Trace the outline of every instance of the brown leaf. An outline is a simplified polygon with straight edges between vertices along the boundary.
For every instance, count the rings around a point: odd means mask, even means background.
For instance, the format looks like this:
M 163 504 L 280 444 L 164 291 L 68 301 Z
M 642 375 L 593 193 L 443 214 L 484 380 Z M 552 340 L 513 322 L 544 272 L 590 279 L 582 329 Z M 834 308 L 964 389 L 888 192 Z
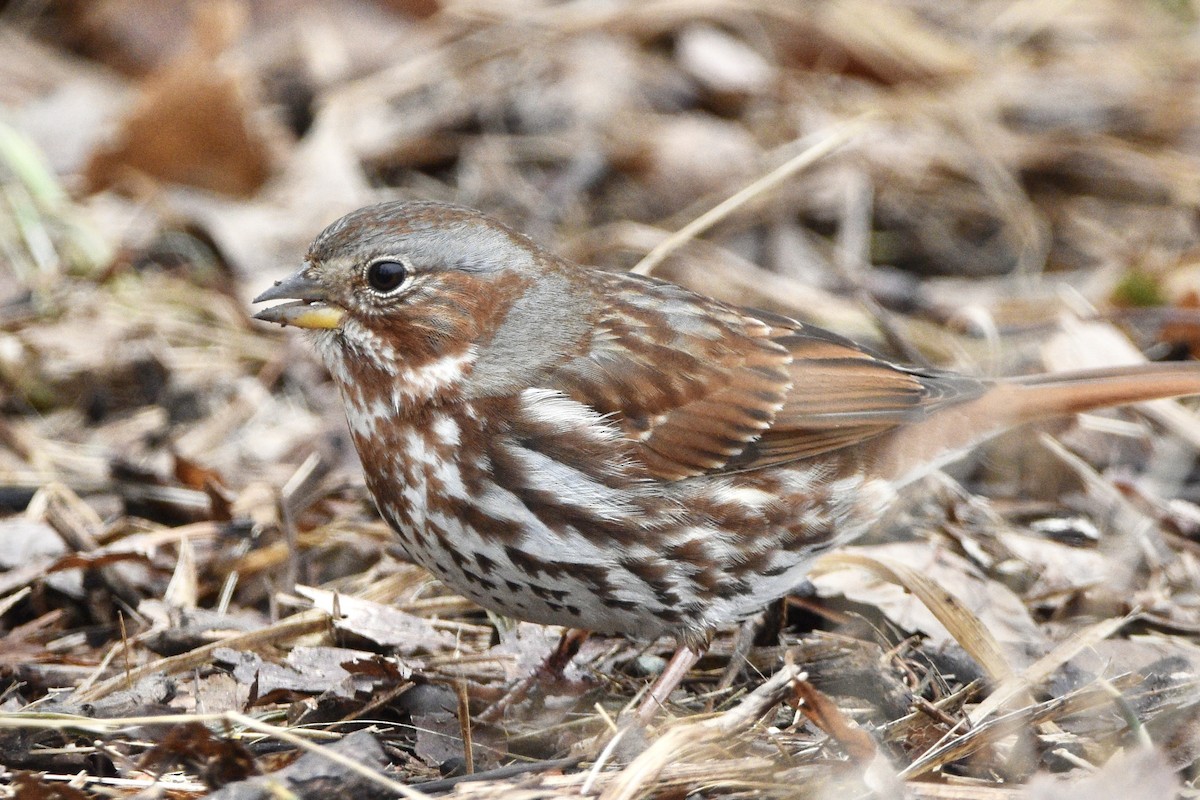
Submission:
M 17 770 L 13 774 L 14 797 L 24 800 L 89 800 L 90 795 L 74 787 L 62 782 L 49 782 L 43 776 L 30 772 Z
M 252 754 L 238 741 L 218 737 L 200 722 L 178 724 L 170 728 L 159 742 L 141 758 L 140 766 L 144 769 L 155 769 L 159 771 L 179 766 L 189 767 L 196 770 L 206 785 L 214 789 L 234 781 L 239 781 L 259 773 Z
M 140 97 L 113 143 L 94 153 L 85 173 L 92 192 L 110 186 L 133 171 L 172 183 L 181 183 L 236 196 L 251 196 L 264 184 L 272 170 L 272 158 L 267 138 L 253 121 L 254 104 L 245 79 L 222 64 L 218 57 L 242 26 L 242 7 L 234 2 L 196 4 L 191 46 L 177 60 L 149 76 L 142 84 Z
M 876 746 L 869 734 L 850 720 L 830 698 L 818 690 L 806 680 L 798 679 L 793 684 L 797 694 L 797 700 L 792 704 L 797 708 L 813 723 L 841 745 L 854 761 L 865 764 L 873 760 L 878 752 Z
M 218 648 L 214 655 L 218 661 L 235 665 L 232 673 L 240 684 L 253 685 L 257 688 L 252 702 L 259 705 L 272 702 L 280 702 L 298 695 L 318 695 L 329 693 L 347 699 L 369 694 L 381 687 L 408 678 L 400 671 L 383 663 L 376 670 L 368 669 L 366 665 L 374 661 L 383 661 L 382 657 L 374 654 L 341 648 L 300 646 L 293 649 L 284 665 L 267 661 L 255 653 L 234 651 L 228 648 Z

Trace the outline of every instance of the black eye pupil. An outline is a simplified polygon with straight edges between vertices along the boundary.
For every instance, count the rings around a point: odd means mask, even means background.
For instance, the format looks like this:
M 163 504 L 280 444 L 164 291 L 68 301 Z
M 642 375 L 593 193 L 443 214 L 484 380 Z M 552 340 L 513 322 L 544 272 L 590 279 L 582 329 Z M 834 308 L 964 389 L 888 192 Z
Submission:
M 404 264 L 397 261 L 379 261 L 371 265 L 367 271 L 367 280 L 372 289 L 381 292 L 390 292 L 402 284 L 407 274 L 407 269 Z

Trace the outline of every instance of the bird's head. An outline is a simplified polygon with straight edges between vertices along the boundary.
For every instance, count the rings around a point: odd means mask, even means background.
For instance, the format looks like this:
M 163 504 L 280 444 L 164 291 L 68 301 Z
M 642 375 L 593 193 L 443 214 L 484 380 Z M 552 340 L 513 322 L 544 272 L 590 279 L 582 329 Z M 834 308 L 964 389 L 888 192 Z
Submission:
M 456 384 L 471 378 L 470 390 L 488 395 L 517 385 L 544 364 L 553 351 L 578 339 L 585 323 L 574 309 L 578 302 L 571 265 L 551 255 L 524 236 L 471 209 L 430 202 L 390 202 L 358 209 L 327 227 L 311 245 L 301 269 L 260 294 L 254 301 L 292 300 L 257 312 L 255 319 L 314 330 L 316 345 L 334 377 L 344 384 L 364 379 L 368 373 L 382 372 L 384 380 L 422 373 L 445 375 L 453 364 L 463 372 Z

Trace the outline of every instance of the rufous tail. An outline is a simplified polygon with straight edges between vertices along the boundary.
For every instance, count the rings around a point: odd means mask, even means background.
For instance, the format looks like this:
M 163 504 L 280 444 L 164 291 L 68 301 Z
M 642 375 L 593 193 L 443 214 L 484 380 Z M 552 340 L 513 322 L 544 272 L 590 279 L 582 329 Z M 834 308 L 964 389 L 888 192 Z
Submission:
M 1189 395 L 1200 395 L 1200 362 L 1138 365 L 1022 377 L 1000 381 L 974 400 L 941 408 L 924 420 L 904 426 L 881 442 L 876 465 L 877 473 L 902 486 L 953 460 L 974 446 L 1005 431 L 1028 422 L 1103 408 Z

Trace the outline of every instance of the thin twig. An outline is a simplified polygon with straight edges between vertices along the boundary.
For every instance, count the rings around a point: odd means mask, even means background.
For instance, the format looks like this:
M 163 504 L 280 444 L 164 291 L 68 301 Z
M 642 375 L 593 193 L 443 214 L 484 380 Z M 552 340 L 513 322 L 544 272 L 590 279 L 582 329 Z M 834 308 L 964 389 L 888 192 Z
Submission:
M 765 174 L 666 238 L 649 252 L 630 272 L 648 276 L 668 256 L 680 247 L 709 229 L 754 198 L 775 188 L 792 176 L 843 146 L 861 133 L 872 114 L 865 114 L 834 127 L 803 138 L 797 144 L 803 148 L 800 153 Z

